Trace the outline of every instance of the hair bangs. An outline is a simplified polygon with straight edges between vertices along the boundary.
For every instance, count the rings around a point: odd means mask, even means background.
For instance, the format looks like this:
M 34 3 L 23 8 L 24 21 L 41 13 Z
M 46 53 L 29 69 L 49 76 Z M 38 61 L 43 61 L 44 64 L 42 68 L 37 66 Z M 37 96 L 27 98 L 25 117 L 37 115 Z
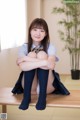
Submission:
M 44 25 L 39 23 L 35 23 L 32 27 L 31 29 L 35 29 L 33 28 L 40 29 L 44 29 L 45 31 Z

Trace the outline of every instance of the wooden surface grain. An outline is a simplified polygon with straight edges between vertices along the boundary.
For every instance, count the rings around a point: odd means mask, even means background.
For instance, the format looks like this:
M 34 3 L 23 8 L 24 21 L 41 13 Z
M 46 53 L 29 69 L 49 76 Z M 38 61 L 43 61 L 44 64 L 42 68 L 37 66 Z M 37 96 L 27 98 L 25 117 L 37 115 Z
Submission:
M 66 107 L 71 108 L 69 107 L 74 108 L 80 108 L 80 90 L 70 90 L 70 93 L 72 94 L 65 96 L 67 95 L 57 95 L 53 94 L 47 95 L 47 106 L 50 107 L 64 107 L 68 108 Z M 19 105 L 21 102 L 23 95 L 24 94 L 16 95 L 12 94 L 11 92 L 12 88 L 0 88 L 0 105 Z M 30 105 L 32 105 L 32 106 L 36 104 L 38 97 L 38 95 L 32 95 L 31 97 L 31 101 Z

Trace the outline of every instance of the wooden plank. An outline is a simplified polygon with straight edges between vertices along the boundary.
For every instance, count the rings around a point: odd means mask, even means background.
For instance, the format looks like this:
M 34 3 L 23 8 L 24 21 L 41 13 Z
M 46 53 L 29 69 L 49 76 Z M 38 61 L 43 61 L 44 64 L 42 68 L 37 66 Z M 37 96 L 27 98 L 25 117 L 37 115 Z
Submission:
M 7 105 L 2 105 L 2 113 L 7 113 Z
M 68 95 L 54 95 L 56 94 L 52 95 L 54 94 L 47 95 L 47 106 L 50 107 L 57 107 L 72 108 L 80 108 L 80 90 L 71 90 L 70 93 L 72 94 Z M 0 88 L 0 105 L 3 105 L 3 111 L 5 111 L 5 105 L 20 105 L 23 95 L 24 94 L 17 95 L 13 95 L 11 92 L 12 88 Z M 33 106 L 35 105 L 37 101 L 38 95 L 32 95 L 31 97 L 31 101 L 30 105 Z

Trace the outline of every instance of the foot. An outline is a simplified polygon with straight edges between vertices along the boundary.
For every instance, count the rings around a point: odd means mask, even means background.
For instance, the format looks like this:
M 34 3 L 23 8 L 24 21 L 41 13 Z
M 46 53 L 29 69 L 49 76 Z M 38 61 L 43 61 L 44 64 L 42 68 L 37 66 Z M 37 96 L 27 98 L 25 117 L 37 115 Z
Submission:
M 44 110 L 46 107 L 46 100 L 39 100 L 36 105 L 36 109 L 39 110 Z
M 24 99 L 23 99 L 20 106 L 19 105 L 19 109 L 26 110 L 27 108 L 28 110 L 29 104 L 31 101 L 31 99 L 28 100 Z

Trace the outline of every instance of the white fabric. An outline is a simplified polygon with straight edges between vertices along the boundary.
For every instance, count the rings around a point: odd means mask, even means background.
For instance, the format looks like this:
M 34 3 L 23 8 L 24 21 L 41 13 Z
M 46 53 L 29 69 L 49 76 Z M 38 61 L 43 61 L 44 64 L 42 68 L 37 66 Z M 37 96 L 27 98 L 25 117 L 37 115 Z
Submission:
M 38 95 L 40 91 L 40 87 L 38 83 L 37 88 L 37 93 Z

